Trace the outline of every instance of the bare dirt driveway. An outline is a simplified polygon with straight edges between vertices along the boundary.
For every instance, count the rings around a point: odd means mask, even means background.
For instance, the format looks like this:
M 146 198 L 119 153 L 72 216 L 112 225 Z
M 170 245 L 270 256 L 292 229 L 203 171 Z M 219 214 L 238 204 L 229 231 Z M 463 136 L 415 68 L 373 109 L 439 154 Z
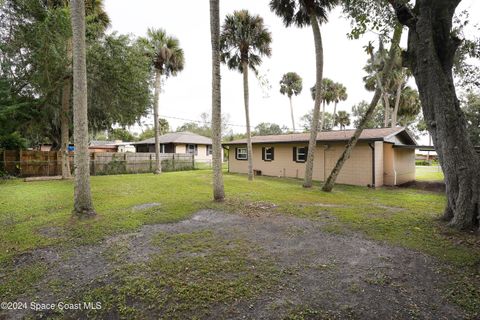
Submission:
M 143 226 L 138 232 L 113 237 L 95 245 L 71 248 L 38 250 L 26 257 L 24 262 L 40 259 L 49 265 L 46 277 L 28 294 L 17 300 L 31 301 L 40 297 L 42 302 L 75 301 L 102 301 L 102 310 L 54 310 L 39 312 L 12 312 L 2 314 L 6 319 L 23 317 L 42 318 L 156 319 L 160 318 L 251 319 L 461 319 L 466 317 L 462 310 L 444 298 L 444 289 L 448 279 L 442 272 L 442 263 L 425 254 L 364 239 L 356 234 L 343 235 L 325 232 L 322 222 L 275 214 L 249 216 L 203 209 L 189 219 L 176 223 Z

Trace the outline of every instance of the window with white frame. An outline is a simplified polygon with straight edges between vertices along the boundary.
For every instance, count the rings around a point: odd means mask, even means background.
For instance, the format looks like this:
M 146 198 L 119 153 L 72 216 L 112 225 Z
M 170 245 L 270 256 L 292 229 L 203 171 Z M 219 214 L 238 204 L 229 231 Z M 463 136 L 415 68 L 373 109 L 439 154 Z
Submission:
M 164 144 L 160 144 L 160 153 L 165 153 L 165 145 Z
M 212 145 L 207 145 L 206 148 L 206 153 L 207 157 L 208 155 L 212 155 L 213 152 Z
M 247 160 L 248 158 L 247 148 L 236 148 L 236 159 L 239 160 Z
M 263 160 L 266 161 L 273 161 L 274 159 L 274 148 L 272 147 L 267 147 L 263 148 Z
M 295 147 L 294 150 L 294 158 L 296 162 L 306 162 L 307 154 L 307 147 Z

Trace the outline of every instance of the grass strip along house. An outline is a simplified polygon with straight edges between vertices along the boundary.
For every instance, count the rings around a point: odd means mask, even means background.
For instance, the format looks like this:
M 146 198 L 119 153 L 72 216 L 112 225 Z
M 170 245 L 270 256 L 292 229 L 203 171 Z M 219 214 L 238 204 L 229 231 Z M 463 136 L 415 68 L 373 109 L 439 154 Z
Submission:
M 415 139 L 405 128 L 398 127 L 394 128 L 365 129 L 360 137 L 359 141 L 350 158 L 346 163 L 339 176 L 337 182 L 344 184 L 378 187 L 385 185 L 390 186 L 399 185 L 415 180 L 415 149 L 418 145 Z M 304 177 L 309 133 L 260 136 L 252 137 L 254 174 L 260 175 L 295 178 L 300 178 Z M 317 135 L 317 143 L 315 152 L 314 175 L 314 180 L 323 181 L 327 178 L 344 149 L 346 144 L 353 134 L 355 130 L 347 130 L 343 131 L 330 131 L 322 132 Z M 238 173 L 247 173 L 248 158 L 247 154 L 246 139 L 241 139 L 222 144 L 229 152 L 229 172 Z

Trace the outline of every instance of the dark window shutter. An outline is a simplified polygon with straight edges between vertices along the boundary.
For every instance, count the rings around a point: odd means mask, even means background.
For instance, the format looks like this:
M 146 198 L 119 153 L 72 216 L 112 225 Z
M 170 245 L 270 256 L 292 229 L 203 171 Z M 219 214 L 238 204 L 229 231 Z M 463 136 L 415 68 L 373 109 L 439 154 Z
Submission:
M 198 145 L 195 144 L 194 147 L 194 154 L 197 155 L 198 155 Z
M 262 160 L 266 161 L 265 160 L 265 147 L 262 147 Z
M 211 146 L 207 145 L 206 148 L 206 156 L 210 155 L 209 154 L 209 147 Z
M 235 159 L 238 160 L 238 148 L 235 148 Z
M 293 161 L 296 162 L 297 160 L 297 147 L 293 147 Z
M 274 147 L 272 147 L 271 150 L 271 159 L 273 162 L 274 158 Z

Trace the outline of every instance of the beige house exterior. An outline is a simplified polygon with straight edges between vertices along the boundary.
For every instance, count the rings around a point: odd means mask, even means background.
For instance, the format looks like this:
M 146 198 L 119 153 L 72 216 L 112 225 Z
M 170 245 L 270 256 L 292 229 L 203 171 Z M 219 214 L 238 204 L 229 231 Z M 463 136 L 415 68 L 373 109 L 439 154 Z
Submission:
M 189 132 L 176 132 L 174 133 L 170 133 L 160 136 L 160 147 L 161 153 L 186 154 L 190 154 L 194 155 L 194 160 L 200 162 L 210 162 L 212 159 L 212 142 L 210 138 Z M 153 137 L 148 139 L 134 143 L 137 152 L 142 153 L 155 153 L 155 140 Z
M 343 184 L 380 187 L 385 185 L 390 186 L 398 185 L 415 180 L 415 151 L 416 141 L 405 129 L 398 128 L 368 129 L 364 130 L 350 157 L 345 164 L 338 177 L 337 182 Z M 253 150 L 253 165 L 256 174 L 277 177 L 303 178 L 305 171 L 305 163 L 309 134 L 290 134 L 288 135 L 264 136 L 252 136 Z M 329 175 L 343 151 L 354 130 L 334 131 L 318 133 L 316 146 L 313 179 L 319 181 L 324 181 Z M 246 158 L 246 140 L 237 140 L 224 143 L 224 148 L 229 149 L 229 172 L 238 173 L 247 173 L 248 162 Z

